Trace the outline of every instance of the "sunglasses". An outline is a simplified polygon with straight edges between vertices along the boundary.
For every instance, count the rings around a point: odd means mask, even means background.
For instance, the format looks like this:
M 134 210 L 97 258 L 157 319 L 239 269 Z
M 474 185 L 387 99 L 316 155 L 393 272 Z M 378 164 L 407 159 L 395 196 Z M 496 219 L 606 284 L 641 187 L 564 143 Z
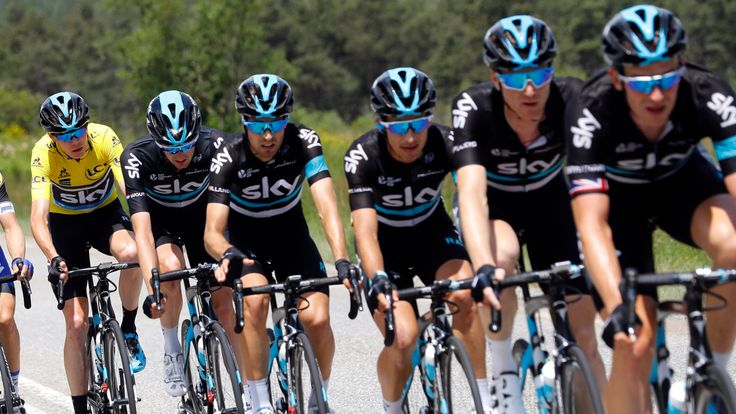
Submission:
M 289 120 L 288 118 L 279 120 L 266 122 L 250 121 L 242 120 L 243 125 L 247 127 L 251 131 L 256 134 L 264 134 L 268 130 L 272 133 L 277 133 L 283 130 L 286 126 Z
M 535 88 L 540 88 L 548 83 L 552 80 L 554 71 L 552 67 L 550 66 L 530 71 L 525 72 L 507 73 L 503 74 L 498 72 L 497 76 L 501 83 L 505 88 L 518 91 L 523 91 L 526 87 L 527 83 L 530 81 Z
M 194 141 L 189 143 L 181 146 L 167 147 L 161 146 L 160 148 L 164 151 L 169 153 L 174 154 L 181 152 L 185 152 L 188 151 L 193 148 L 196 142 L 196 140 Z
M 631 89 L 637 92 L 648 94 L 652 92 L 655 87 L 659 87 L 662 91 L 670 89 L 678 84 L 686 67 L 682 66 L 676 70 L 659 75 L 649 76 L 634 76 L 630 77 L 619 74 L 619 78 Z
M 87 130 L 85 126 L 72 131 L 61 134 L 54 134 L 55 137 L 60 141 L 67 143 L 71 142 L 75 139 L 81 138 L 85 135 Z
M 434 116 L 430 115 L 425 117 L 404 121 L 385 122 L 381 121 L 379 125 L 398 135 L 403 135 L 407 134 L 410 128 L 416 132 L 421 132 L 427 128 L 428 128 L 431 123 L 433 117 Z

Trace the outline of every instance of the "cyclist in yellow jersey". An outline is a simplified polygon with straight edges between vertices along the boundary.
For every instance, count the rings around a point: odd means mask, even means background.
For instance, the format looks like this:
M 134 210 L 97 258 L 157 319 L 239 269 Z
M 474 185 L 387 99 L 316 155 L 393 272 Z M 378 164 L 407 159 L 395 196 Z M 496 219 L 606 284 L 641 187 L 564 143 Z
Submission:
M 25 258 L 25 240 L 22 229 L 17 220 L 13 204 L 9 198 L 3 177 L 0 172 L 0 225 L 5 233 L 6 246 L 12 260 L 10 266 L 0 248 L 0 277 L 20 271 L 19 279 L 26 278 L 30 279 L 33 275 L 33 265 Z M 13 282 L 8 282 L 0 285 L 0 342 L 2 342 L 16 395 L 19 395 L 18 383 L 20 370 L 20 342 L 19 333 L 14 319 L 15 303 L 15 287 Z M 14 407 L 15 412 L 24 412 L 22 399 L 19 406 Z
M 31 159 L 32 188 L 31 227 L 35 240 L 49 261 L 49 268 L 58 271 L 60 279 L 64 281 L 63 298 L 66 304 L 63 310 L 66 326 L 64 353 L 65 367 L 75 413 L 87 413 L 87 362 L 85 355 L 85 343 L 88 327 L 88 303 L 85 279 L 67 280 L 69 269 L 90 266 L 87 246 L 89 245 L 121 262 L 137 261 L 137 251 L 130 222 L 119 201 L 115 183 L 124 191 L 124 184 L 119 160 L 123 146 L 110 127 L 89 122 L 89 109 L 83 98 L 71 92 L 60 92 L 45 99 L 40 110 L 40 123 L 47 132 L 35 145 Z M 119 285 L 123 312 L 122 328 L 130 355 L 133 372 L 138 372 L 145 367 L 145 357 L 140 347 L 135 322 L 141 285 L 141 276 L 138 270 L 122 271 Z

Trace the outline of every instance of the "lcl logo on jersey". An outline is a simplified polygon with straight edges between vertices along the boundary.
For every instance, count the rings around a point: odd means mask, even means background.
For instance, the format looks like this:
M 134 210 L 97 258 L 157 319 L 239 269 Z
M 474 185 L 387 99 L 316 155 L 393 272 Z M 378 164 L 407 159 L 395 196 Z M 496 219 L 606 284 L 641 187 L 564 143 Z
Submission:
M 142 164 L 140 160 L 133 154 L 131 152 L 128 159 L 126 164 L 124 168 L 127 172 L 128 176 L 132 179 L 140 178 L 139 168 Z
M 97 175 L 102 172 L 105 171 L 106 164 L 100 164 L 85 170 L 85 174 L 86 178 L 90 180 L 94 180 L 96 175 Z
M 725 128 L 736 124 L 736 106 L 732 105 L 734 101 L 733 96 L 726 96 L 718 92 L 717 92 L 712 95 L 711 99 L 707 104 L 708 107 L 721 117 L 724 121 L 719 125 L 723 128 Z
M 215 157 L 213 157 L 211 162 L 210 171 L 214 173 L 218 175 L 223 165 L 226 163 L 232 162 L 232 158 L 230 155 L 227 147 L 223 147 L 222 151 L 217 153 Z
M 194 192 L 198 190 L 207 184 L 209 178 L 205 178 L 202 182 L 198 182 L 194 181 L 187 182 L 182 185 L 179 179 L 177 178 L 170 184 L 164 184 L 152 186 L 155 193 L 167 195 L 170 194 L 185 194 Z
M 573 144 L 575 147 L 589 149 L 592 143 L 593 132 L 601 128 L 601 125 L 589 110 L 586 107 L 583 111 L 583 116 L 578 119 L 577 126 L 572 126 L 571 131 L 573 135 Z
M 413 192 L 412 187 L 406 186 L 402 194 L 383 195 L 382 201 L 385 206 L 392 207 L 409 207 L 418 204 L 422 204 L 430 202 L 440 191 L 432 188 L 424 188 L 420 190 L 418 194 L 414 195 Z
M 352 173 L 354 174 L 357 170 L 357 166 L 359 162 L 368 159 L 367 155 L 363 148 L 362 144 L 358 144 L 355 149 L 351 150 L 344 158 L 345 164 L 345 171 L 348 173 Z
M 269 182 L 268 176 L 264 176 L 261 181 L 261 183 L 243 188 L 241 192 L 242 196 L 247 199 L 257 199 L 268 198 L 272 195 L 280 197 L 291 194 L 299 185 L 301 177 L 301 175 L 297 175 L 292 183 L 281 178 L 271 185 Z
M 452 110 L 453 120 L 453 128 L 464 128 L 467 117 L 470 110 L 479 110 L 476 104 L 467 92 L 463 92 L 461 99 L 457 100 L 456 107 Z
M 524 175 L 528 173 L 535 173 L 548 170 L 560 160 L 561 155 L 557 154 L 551 161 L 539 160 L 528 162 L 526 158 L 521 158 L 518 163 L 507 163 L 499 164 L 498 167 L 500 173 L 512 175 Z

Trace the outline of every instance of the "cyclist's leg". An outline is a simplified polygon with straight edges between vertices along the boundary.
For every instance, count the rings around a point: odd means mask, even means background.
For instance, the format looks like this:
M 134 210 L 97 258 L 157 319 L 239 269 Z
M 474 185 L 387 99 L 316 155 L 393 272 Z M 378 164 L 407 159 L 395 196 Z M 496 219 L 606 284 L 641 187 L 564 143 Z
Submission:
M 161 293 L 166 295 L 166 312 L 161 316 L 160 321 L 162 329 L 178 329 L 179 320 L 182 304 L 181 281 L 170 281 L 161 284 Z M 156 246 L 156 248 L 159 264 L 159 269 L 161 273 L 177 270 L 184 268 L 186 264 L 183 253 L 180 247 L 172 242 Z M 164 343 L 167 349 L 174 347 L 179 349 L 178 352 L 181 352 L 181 346 L 177 334 L 176 343 Z
M 65 306 L 63 310 L 66 326 L 66 337 L 64 345 L 64 363 L 68 382 L 70 390 L 72 396 L 81 396 L 87 394 L 88 381 L 87 376 L 89 371 L 88 366 L 89 362 L 86 355 L 86 340 L 89 327 L 88 314 L 88 300 L 86 296 L 77 296 L 68 298 L 65 302 Z M 80 294 L 79 289 L 75 289 L 75 294 Z
M 269 341 L 265 327 L 269 309 L 269 295 L 263 295 L 245 296 L 243 306 L 244 324 L 243 335 L 245 345 L 243 349 L 246 362 L 240 373 L 245 375 L 251 395 L 253 406 L 256 410 L 266 407 L 271 407 L 270 399 L 267 386 L 268 376 L 267 368 L 269 354 L 268 347 Z M 241 279 L 244 287 L 251 287 L 265 285 L 269 283 L 261 267 L 255 272 L 251 270 L 245 270 L 246 274 Z
M 15 305 L 15 291 L 13 282 L 0 284 L 0 341 L 3 347 L 14 384 L 17 390 L 17 381 L 20 369 L 20 337 L 14 317 Z

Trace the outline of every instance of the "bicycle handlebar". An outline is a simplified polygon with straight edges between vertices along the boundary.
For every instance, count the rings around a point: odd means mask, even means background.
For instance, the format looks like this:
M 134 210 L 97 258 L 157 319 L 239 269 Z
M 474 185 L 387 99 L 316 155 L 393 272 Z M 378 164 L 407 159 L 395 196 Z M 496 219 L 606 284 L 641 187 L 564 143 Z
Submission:
M 460 290 L 469 289 L 472 287 L 473 278 L 467 278 L 469 279 L 455 280 L 446 279 L 440 280 L 435 280 L 432 285 L 427 286 L 403 289 L 398 292 L 399 300 L 410 300 L 428 297 L 434 295 L 442 295 L 446 293 Z
M 390 283 L 386 283 L 384 286 L 384 291 L 383 293 L 386 299 L 387 307 L 384 318 L 385 330 L 384 346 L 389 347 L 393 344 L 395 337 L 395 328 L 394 317 L 393 304 L 394 306 L 393 297 L 393 285 Z
M 31 298 L 32 292 L 28 278 L 25 278 L 21 280 L 20 279 L 23 296 L 23 300 L 25 309 L 30 309 L 32 305 Z M 20 269 L 18 272 L 8 275 L 0 277 L 0 284 L 9 282 L 13 282 L 17 280 L 20 273 Z
M 91 275 L 96 275 L 101 278 L 105 278 L 107 274 L 117 271 L 136 268 L 140 265 L 136 262 L 126 262 L 120 263 L 104 262 L 94 266 L 86 268 L 68 270 L 67 273 L 68 277 L 67 280 L 80 277 L 87 277 Z M 60 278 L 61 273 L 59 269 L 53 269 L 49 268 L 48 278 L 49 282 L 53 285 L 56 291 L 57 301 L 57 309 L 62 310 L 64 307 L 65 302 L 63 296 L 63 289 L 64 283 Z

